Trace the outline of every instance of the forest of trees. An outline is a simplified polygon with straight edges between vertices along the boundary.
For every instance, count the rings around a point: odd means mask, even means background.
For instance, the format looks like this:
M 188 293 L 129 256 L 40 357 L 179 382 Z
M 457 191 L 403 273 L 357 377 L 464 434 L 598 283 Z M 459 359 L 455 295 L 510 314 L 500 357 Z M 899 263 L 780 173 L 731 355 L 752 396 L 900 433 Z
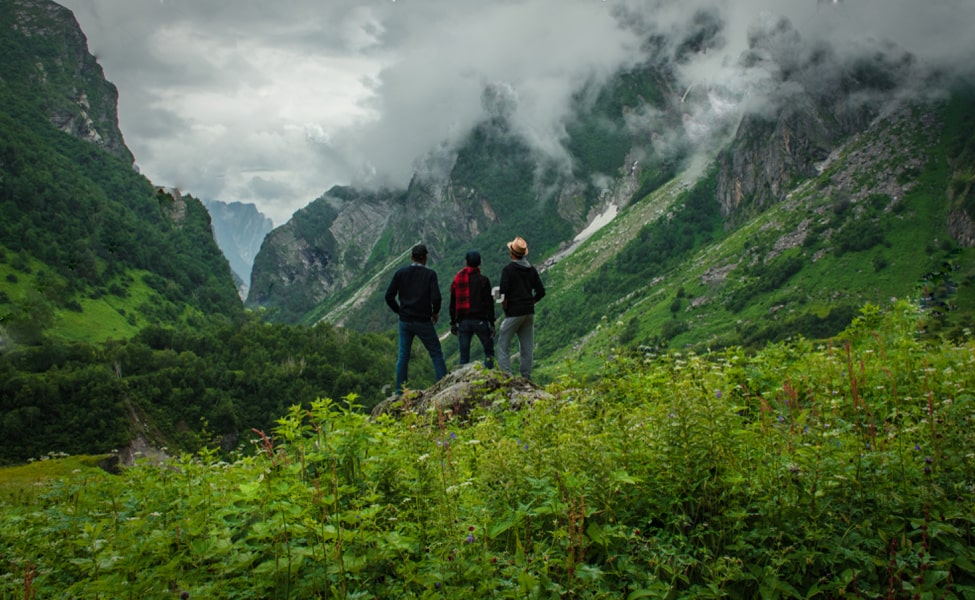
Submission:
M 366 408 L 384 399 L 394 371 L 395 345 L 392 335 L 362 334 L 326 325 L 312 327 L 272 324 L 262 321 L 257 314 L 241 314 L 233 319 L 219 318 L 180 327 L 148 326 L 132 339 L 99 344 L 73 343 L 52 339 L 0 353 L 0 440 L 0 463 L 15 463 L 52 452 L 82 453 L 107 452 L 126 445 L 135 431 L 147 423 L 150 430 L 142 432 L 157 444 L 192 449 L 213 443 L 232 450 L 240 434 L 254 428 L 269 431 L 290 405 L 309 403 L 317 398 L 341 398 L 353 393 Z

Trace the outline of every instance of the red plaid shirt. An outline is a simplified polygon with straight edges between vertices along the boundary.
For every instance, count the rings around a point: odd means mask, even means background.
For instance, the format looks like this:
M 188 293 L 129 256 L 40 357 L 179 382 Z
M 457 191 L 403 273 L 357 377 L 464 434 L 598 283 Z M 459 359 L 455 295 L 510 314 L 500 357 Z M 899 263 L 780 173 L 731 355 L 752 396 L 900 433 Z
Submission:
M 481 319 L 494 322 L 494 307 L 488 278 L 482 275 L 478 267 L 465 267 L 457 273 L 450 287 L 450 311 L 451 323 L 455 324 L 464 319 Z

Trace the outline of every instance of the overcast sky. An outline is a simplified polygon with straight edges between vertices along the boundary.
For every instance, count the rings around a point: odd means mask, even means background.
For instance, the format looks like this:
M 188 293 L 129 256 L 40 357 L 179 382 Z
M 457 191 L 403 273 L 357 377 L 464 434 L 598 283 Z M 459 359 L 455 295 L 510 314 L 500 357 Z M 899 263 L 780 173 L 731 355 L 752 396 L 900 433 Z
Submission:
M 487 85 L 509 96 L 515 106 L 513 120 L 538 149 L 556 154 L 569 94 L 583 81 L 602 78 L 615 69 L 639 61 L 642 36 L 649 29 L 669 34 L 681 32 L 695 10 L 707 6 L 725 19 L 724 47 L 685 66 L 685 83 L 751 85 L 735 61 L 747 44 L 747 32 L 772 14 L 786 16 L 806 43 L 825 38 L 846 52 L 888 41 L 930 63 L 972 69 L 975 0 L 845 0 L 836 4 L 815 0 L 237 0 L 57 0 L 75 13 L 107 78 L 118 87 L 120 126 L 140 170 L 156 184 L 178 188 L 205 200 L 252 202 L 279 225 L 334 184 L 381 182 L 405 188 L 417 160 L 437 145 L 448 147 L 484 114 L 482 94 Z

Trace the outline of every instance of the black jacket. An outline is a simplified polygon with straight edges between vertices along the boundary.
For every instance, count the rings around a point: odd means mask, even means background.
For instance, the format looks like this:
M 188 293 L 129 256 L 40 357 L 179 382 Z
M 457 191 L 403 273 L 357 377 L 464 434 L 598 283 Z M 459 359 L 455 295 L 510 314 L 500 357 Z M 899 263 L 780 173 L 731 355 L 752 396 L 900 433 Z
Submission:
M 441 308 L 442 300 L 436 272 L 418 263 L 414 263 L 409 266 L 399 269 L 394 275 L 386 291 L 385 298 L 387 304 L 393 312 L 398 313 L 400 321 L 411 322 L 431 321 L 434 314 L 439 314 Z M 397 304 L 397 294 L 400 298 Z
M 449 305 L 450 321 L 452 325 L 466 319 L 472 319 L 488 321 L 493 324 L 495 317 L 494 301 L 491 291 L 491 284 L 489 279 L 478 271 L 470 274 L 468 282 L 469 294 L 469 309 L 458 308 L 456 281 L 451 286 Z
M 506 316 L 522 316 L 534 313 L 534 304 L 543 298 L 546 292 L 537 270 L 524 259 L 509 262 L 502 270 L 500 284 L 500 293 L 504 295 L 504 309 Z

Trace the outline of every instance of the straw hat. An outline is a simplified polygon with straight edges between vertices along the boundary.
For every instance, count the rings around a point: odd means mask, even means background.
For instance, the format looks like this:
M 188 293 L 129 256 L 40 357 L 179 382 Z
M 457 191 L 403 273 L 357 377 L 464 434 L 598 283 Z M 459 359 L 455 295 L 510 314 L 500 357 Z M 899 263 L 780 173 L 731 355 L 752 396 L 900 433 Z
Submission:
M 525 257 L 528 253 L 528 249 L 526 241 L 522 237 L 517 237 L 512 241 L 506 244 L 513 258 L 518 259 Z

